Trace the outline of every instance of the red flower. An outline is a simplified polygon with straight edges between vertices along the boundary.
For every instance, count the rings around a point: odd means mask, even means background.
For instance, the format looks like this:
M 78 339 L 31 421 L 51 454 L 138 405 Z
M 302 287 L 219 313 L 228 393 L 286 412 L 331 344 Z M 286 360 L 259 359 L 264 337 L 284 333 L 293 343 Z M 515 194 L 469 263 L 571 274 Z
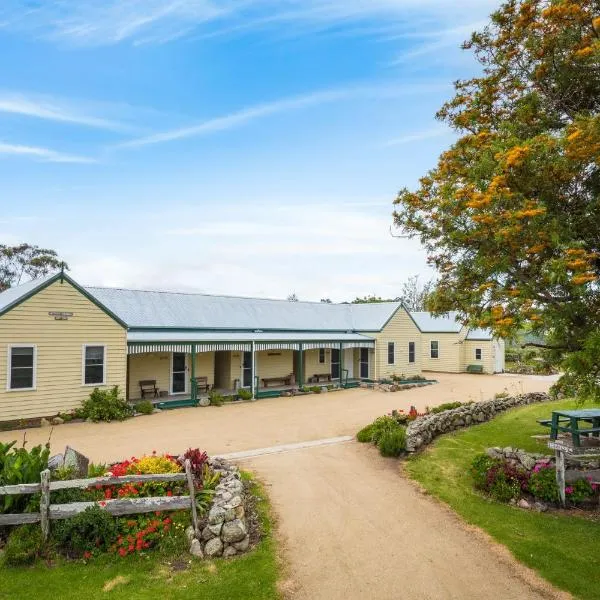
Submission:
M 106 488 L 104 492 L 105 499 L 111 499 L 112 497 L 112 489 L 110 488 Z
M 102 501 L 101 502 L 100 500 L 99 505 L 103 507 L 106 506 L 106 502 Z
M 88 559 L 92 557 L 92 553 L 88 551 L 85 551 L 83 555 L 83 558 L 87 560 Z
M 172 491 L 170 490 L 169 489 L 166 493 L 166 494 L 168 497 L 172 497 L 173 495 Z
M 126 556 L 127 552 L 127 550 L 125 548 L 121 547 L 118 551 L 121 557 L 122 557 Z

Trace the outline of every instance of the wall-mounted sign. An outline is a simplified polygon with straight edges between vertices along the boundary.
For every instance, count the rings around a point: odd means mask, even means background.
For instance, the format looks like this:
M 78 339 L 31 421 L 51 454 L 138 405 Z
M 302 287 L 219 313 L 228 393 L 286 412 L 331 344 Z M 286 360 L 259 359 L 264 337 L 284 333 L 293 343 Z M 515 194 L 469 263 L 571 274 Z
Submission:
M 47 313 L 51 316 L 56 320 L 67 320 L 74 315 L 73 314 L 72 312 L 65 312 L 51 311 Z

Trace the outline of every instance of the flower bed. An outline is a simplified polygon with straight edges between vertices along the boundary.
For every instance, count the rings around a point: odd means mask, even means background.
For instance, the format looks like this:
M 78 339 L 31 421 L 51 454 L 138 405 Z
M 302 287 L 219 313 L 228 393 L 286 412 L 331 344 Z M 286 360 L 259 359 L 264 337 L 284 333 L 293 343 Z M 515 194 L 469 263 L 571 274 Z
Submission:
M 151 454 L 146 456 L 135 457 L 110 465 L 89 465 L 87 474 L 95 484 L 80 489 L 74 481 L 74 486 L 50 490 L 49 501 L 56 510 L 80 506 L 69 513 L 69 518 L 51 521 L 50 540 L 44 541 L 40 524 L 22 525 L 0 529 L 0 548 L 4 547 L 4 562 L 9 565 L 27 564 L 56 552 L 66 558 L 88 560 L 97 555 L 108 553 L 123 557 L 132 554 L 139 554 L 166 547 L 183 552 L 188 550 L 197 556 L 203 556 L 197 547 L 201 532 L 192 530 L 190 510 L 169 510 L 170 501 L 160 501 L 160 497 L 181 498 L 176 507 L 190 506 L 190 485 L 194 486 L 195 505 L 200 519 L 209 515 L 213 503 L 223 511 L 231 508 L 231 519 L 228 512 L 220 523 L 229 533 L 230 542 L 237 544 L 225 555 L 230 556 L 247 550 L 250 544 L 250 536 L 246 526 L 243 487 L 237 469 L 223 462 L 210 460 L 205 452 L 198 449 L 190 449 L 181 456 Z M 0 505 L 0 513 L 11 513 L 11 506 L 19 508 L 19 513 L 40 512 L 40 495 L 0 496 L 0 500 L 10 498 L 11 502 Z M 39 483 L 41 470 L 48 468 L 48 453 L 46 449 L 40 456 L 40 448 L 33 449 L 31 463 L 35 464 L 28 480 L 31 484 Z M 133 512 L 140 513 L 114 517 L 108 511 L 115 512 L 116 503 L 129 499 L 145 499 L 149 499 L 147 503 L 136 504 Z M 52 471 L 52 480 L 66 481 L 79 478 L 81 474 L 70 467 L 61 466 Z M 134 481 L 115 482 L 111 479 L 105 482 L 102 478 L 126 478 L 134 476 Z M 139 476 L 156 475 L 160 480 L 140 480 Z M 148 512 L 144 506 L 154 506 L 158 503 L 161 510 Z M 189 484 L 184 473 L 184 464 L 189 464 L 188 474 Z M 175 481 L 166 480 L 169 474 L 175 474 Z M 234 535 L 231 531 L 234 524 L 240 529 Z M 20 448 L 16 455 L 30 454 Z M 81 502 L 93 503 L 83 510 Z M 226 503 L 234 501 L 237 506 L 231 507 Z M 225 523 L 236 518 L 236 523 Z M 235 489 L 237 498 L 230 492 Z M 217 550 L 212 556 L 221 555 Z M 0 479 L 0 485 L 8 482 Z

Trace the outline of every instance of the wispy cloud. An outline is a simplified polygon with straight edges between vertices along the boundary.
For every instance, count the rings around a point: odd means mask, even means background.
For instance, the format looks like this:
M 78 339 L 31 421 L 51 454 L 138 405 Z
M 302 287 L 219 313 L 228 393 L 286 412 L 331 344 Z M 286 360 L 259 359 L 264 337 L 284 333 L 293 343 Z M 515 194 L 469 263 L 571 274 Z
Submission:
M 33 9 L 22 0 L 4 0 L 0 15 L 5 27 L 29 32 L 35 35 L 82 45 L 106 45 L 129 41 L 135 43 L 162 43 L 188 35 L 192 32 L 209 34 L 220 31 L 243 33 L 255 29 L 278 31 L 282 22 L 292 25 L 297 33 L 336 28 L 384 22 L 388 24 L 403 22 L 416 13 L 425 13 L 437 17 L 439 23 L 441 14 L 454 16 L 459 23 L 462 16 L 491 7 L 495 0 L 462 0 L 459 6 L 446 0 L 323 0 L 52 0 L 40 1 Z
M 451 134 L 451 130 L 446 127 L 437 127 L 415 132 L 409 133 L 399 137 L 388 140 L 383 144 L 385 147 L 390 146 L 395 146 L 429 139 Z
M 11 144 L 0 142 L 0 155 L 8 155 L 24 157 L 46 162 L 61 163 L 76 163 L 85 164 L 96 163 L 98 160 L 88 157 L 64 153 L 56 151 L 51 149 L 40 147 Z
M 221 131 L 237 128 L 255 120 L 278 114 L 349 99 L 372 98 L 391 98 L 447 88 L 447 84 L 421 84 L 400 86 L 396 85 L 382 84 L 383 85 L 361 86 L 339 88 L 317 91 L 255 105 L 187 127 L 179 128 L 152 135 L 131 140 L 117 145 L 116 148 L 133 148 L 194 137 L 198 137 Z
M 0 90 L 0 113 L 5 113 L 25 116 L 40 119 L 79 125 L 87 127 L 104 129 L 123 132 L 133 130 L 124 123 L 87 114 L 81 108 L 77 108 L 67 101 L 54 99 L 44 96 L 33 96 L 20 93 Z

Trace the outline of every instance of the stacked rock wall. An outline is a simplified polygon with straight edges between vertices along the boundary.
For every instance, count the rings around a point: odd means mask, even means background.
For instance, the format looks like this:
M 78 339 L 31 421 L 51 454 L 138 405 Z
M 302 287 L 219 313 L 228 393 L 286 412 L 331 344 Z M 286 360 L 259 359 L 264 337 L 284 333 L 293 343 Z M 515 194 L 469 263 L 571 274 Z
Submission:
M 488 421 L 500 413 L 514 407 L 547 401 L 550 397 L 544 393 L 529 393 L 512 397 L 496 398 L 491 400 L 464 405 L 458 408 L 435 414 L 431 414 L 420 417 L 408 425 L 406 433 L 406 451 L 413 452 L 428 444 L 437 436 L 468 426 Z
M 200 530 L 195 532 L 190 528 L 189 536 L 191 540 L 190 552 L 196 556 L 209 558 L 220 557 L 231 557 L 245 552 L 249 548 L 250 540 L 245 510 L 246 496 L 244 485 L 241 480 L 238 468 L 219 458 L 212 458 L 209 462 L 210 467 L 221 474 L 221 478 L 215 490 L 212 505 L 207 515 L 201 523 Z

